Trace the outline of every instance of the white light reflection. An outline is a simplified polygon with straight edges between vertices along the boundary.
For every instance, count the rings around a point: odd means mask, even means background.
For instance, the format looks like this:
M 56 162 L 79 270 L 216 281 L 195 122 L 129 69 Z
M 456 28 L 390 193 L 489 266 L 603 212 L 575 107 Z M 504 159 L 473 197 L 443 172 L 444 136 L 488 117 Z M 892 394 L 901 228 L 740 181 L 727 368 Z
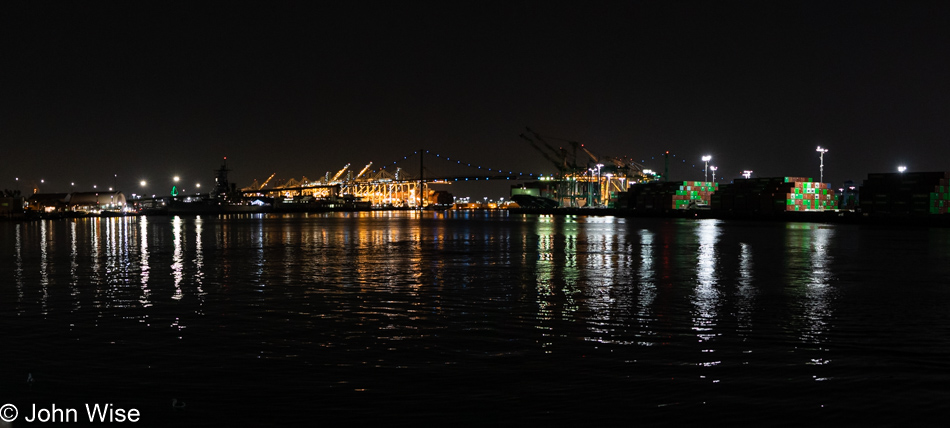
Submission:
M 718 289 L 717 265 L 718 259 L 716 248 L 720 232 L 718 224 L 719 220 L 709 219 L 699 220 L 699 225 L 695 231 L 698 239 L 697 284 L 692 298 L 692 302 L 694 306 L 693 329 L 697 334 L 700 342 L 709 341 L 719 334 L 712 332 L 716 324 L 718 315 L 717 311 L 721 294 Z
M 832 274 L 829 268 L 832 258 L 828 252 L 829 244 L 834 234 L 834 229 L 829 226 L 821 226 L 812 230 L 811 235 L 813 239 L 811 254 L 811 272 L 809 278 L 809 283 L 805 293 L 804 310 L 804 318 L 807 323 L 801 339 L 806 342 L 820 343 L 828 328 L 827 321 L 831 316 L 831 306 L 830 301 L 832 297 L 829 282 L 832 278 Z
M 257 270 L 254 273 L 258 292 L 263 292 L 266 286 L 263 281 L 264 267 L 265 260 L 264 249 L 263 218 L 258 217 L 258 221 L 254 223 L 256 229 L 256 233 L 252 238 L 252 244 L 256 251 L 257 258 L 256 263 Z
M 172 221 L 173 242 L 174 248 L 171 269 L 174 282 L 174 292 L 172 299 L 177 300 L 181 300 L 183 296 L 181 285 L 183 278 L 183 245 L 182 220 L 180 216 L 175 216 Z
M 15 278 L 17 293 L 18 315 L 22 315 L 26 312 L 22 306 L 24 295 L 23 267 L 22 246 L 22 224 L 17 223 L 15 227 L 16 234 L 15 245 L 16 261 Z
M 139 224 L 140 263 L 141 293 L 139 301 L 143 308 L 152 306 L 150 299 L 149 279 L 150 275 L 148 236 L 148 217 L 143 215 L 138 218 Z
M 579 308 L 577 300 L 581 293 L 578 287 L 579 272 L 577 258 L 578 234 L 579 226 L 574 216 L 555 217 L 542 215 L 537 219 L 536 226 L 538 241 L 538 255 L 535 286 L 537 291 L 538 320 L 540 325 L 535 328 L 545 331 L 541 334 L 540 342 L 546 353 L 550 353 L 554 338 L 559 337 L 549 321 L 573 321 Z
M 48 248 L 49 243 L 47 239 L 48 229 L 47 230 L 49 220 L 42 220 L 40 223 L 40 283 L 42 295 L 41 302 L 41 312 L 44 316 L 48 314 L 49 287 L 48 257 L 49 257 Z
M 788 242 L 787 253 L 788 264 L 787 269 L 792 276 L 791 286 L 801 312 L 796 318 L 800 323 L 799 339 L 802 343 L 812 345 L 802 347 L 802 351 L 818 352 L 807 356 L 808 365 L 824 365 L 831 362 L 822 355 L 829 350 L 822 347 L 826 339 L 832 312 L 832 303 L 834 296 L 834 289 L 830 284 L 833 279 L 830 267 L 833 259 L 830 253 L 830 248 L 835 232 L 834 226 L 813 224 L 788 224 L 787 229 Z M 825 380 L 816 375 L 815 380 Z
M 70 244 L 71 248 L 70 253 L 70 294 L 73 299 L 73 308 L 72 312 L 78 311 L 81 307 L 80 298 L 79 300 L 80 293 L 78 271 L 78 251 L 77 222 L 70 222 Z
M 203 280 L 205 275 L 201 234 L 202 234 L 202 226 L 203 220 L 200 216 L 195 218 L 195 275 L 196 295 L 198 299 L 199 307 L 203 306 L 205 293 L 203 289 Z M 202 316 L 201 310 L 197 313 Z
M 752 315 L 754 307 L 754 300 L 756 292 L 752 284 L 753 280 L 753 271 L 754 267 L 752 259 L 752 250 L 750 245 L 746 243 L 740 243 L 739 266 L 739 274 L 737 296 L 737 309 L 738 333 L 743 339 L 747 338 L 752 329 Z
M 545 326 L 546 322 L 554 319 L 554 277 L 555 273 L 554 262 L 554 238 L 555 234 L 554 217 L 550 215 L 541 215 L 536 224 L 536 232 L 538 239 L 538 257 L 536 269 L 536 283 L 538 312 L 537 316 L 538 324 L 536 328 L 543 330 L 541 334 L 541 347 L 545 349 L 545 353 L 552 353 L 550 348 L 553 344 L 552 326 Z
M 645 346 L 654 345 L 651 339 L 657 334 L 652 330 L 655 317 L 653 310 L 653 305 L 657 295 L 656 282 L 655 261 L 653 255 L 655 234 L 643 228 L 639 233 L 641 246 L 640 252 L 639 283 L 639 291 L 637 311 L 639 344 Z
M 632 303 L 632 288 L 627 284 L 628 280 L 617 273 L 625 267 L 629 268 L 629 249 L 625 248 L 624 239 L 626 235 L 618 231 L 616 219 L 612 217 L 587 217 L 585 221 L 586 250 L 578 255 L 584 259 L 583 284 L 587 285 L 584 290 L 587 304 L 591 313 L 588 329 L 595 334 L 585 339 L 601 343 L 622 344 L 631 344 L 621 336 L 627 330 L 622 328 L 626 323 Z
M 107 281 L 110 304 L 116 307 L 126 308 L 135 306 L 137 300 L 130 295 L 132 285 L 129 279 L 131 275 L 129 269 L 132 264 L 129 252 L 128 217 L 113 217 L 105 219 L 107 239 Z
M 94 301 L 95 307 L 101 308 L 104 304 L 102 302 L 106 300 L 98 296 L 102 289 L 101 285 L 102 279 L 100 269 L 101 251 L 100 238 L 100 218 L 90 219 L 90 230 L 91 237 L 90 242 L 91 252 L 90 257 L 92 264 L 90 272 L 94 293 L 97 295 Z M 99 314 L 101 317 L 102 313 L 100 310 Z
M 572 321 L 574 320 L 575 315 L 579 309 L 579 305 L 577 299 L 581 294 L 578 284 L 581 274 L 579 269 L 578 256 L 578 237 L 581 227 L 575 216 L 564 216 L 564 221 L 561 226 L 564 239 L 563 261 L 564 259 L 563 269 L 561 275 L 564 280 L 563 286 L 561 290 L 564 300 L 563 310 L 561 312 L 562 319 Z

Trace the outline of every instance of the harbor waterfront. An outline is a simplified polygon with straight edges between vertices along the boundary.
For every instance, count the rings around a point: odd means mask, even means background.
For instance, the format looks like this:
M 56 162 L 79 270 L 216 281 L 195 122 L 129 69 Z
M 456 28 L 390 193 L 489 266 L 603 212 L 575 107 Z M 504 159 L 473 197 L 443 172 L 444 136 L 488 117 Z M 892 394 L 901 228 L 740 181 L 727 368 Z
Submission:
M 0 223 L 0 328 L 5 334 L 0 360 L 0 404 L 15 404 L 21 416 L 12 426 L 25 426 L 32 409 L 79 409 L 76 425 L 83 425 L 87 407 L 98 405 L 135 412 L 135 425 L 160 426 L 365 424 L 387 425 L 577 423 L 652 427 L 686 422 L 743 424 L 845 426 L 871 420 L 877 425 L 917 425 L 943 415 L 950 397 L 947 355 L 950 349 L 950 229 L 818 222 L 762 222 L 699 218 L 658 218 L 536 214 L 504 211 L 404 211 L 103 217 Z

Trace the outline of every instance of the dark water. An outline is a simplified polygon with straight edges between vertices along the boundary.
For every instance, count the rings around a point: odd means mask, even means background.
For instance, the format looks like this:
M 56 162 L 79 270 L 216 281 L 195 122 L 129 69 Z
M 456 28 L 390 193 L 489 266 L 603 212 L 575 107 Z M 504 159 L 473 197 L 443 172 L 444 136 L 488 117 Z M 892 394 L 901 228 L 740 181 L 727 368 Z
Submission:
M 123 218 L 0 224 L 0 332 L 0 402 L 18 406 L 22 427 L 32 405 L 80 408 L 79 421 L 85 421 L 84 403 L 108 403 L 141 411 L 139 426 L 457 425 L 558 423 L 639 426 L 691 423 L 740 426 L 895 426 L 920 425 L 931 416 L 943 417 L 950 407 L 950 229 L 900 229 L 846 225 L 532 216 L 480 213 L 382 213 L 194 218 Z M 188 403 L 185 409 L 172 408 L 173 397 Z

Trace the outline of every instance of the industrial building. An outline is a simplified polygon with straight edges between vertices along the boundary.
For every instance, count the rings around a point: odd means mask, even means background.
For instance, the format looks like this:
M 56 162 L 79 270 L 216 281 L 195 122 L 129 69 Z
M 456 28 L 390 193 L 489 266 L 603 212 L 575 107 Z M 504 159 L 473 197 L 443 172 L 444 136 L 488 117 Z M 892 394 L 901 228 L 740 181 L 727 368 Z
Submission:
M 98 214 L 102 212 L 117 212 L 122 211 L 127 207 L 126 196 L 121 192 L 73 192 L 71 193 L 35 193 L 27 199 L 27 210 L 34 213 L 55 214 Z

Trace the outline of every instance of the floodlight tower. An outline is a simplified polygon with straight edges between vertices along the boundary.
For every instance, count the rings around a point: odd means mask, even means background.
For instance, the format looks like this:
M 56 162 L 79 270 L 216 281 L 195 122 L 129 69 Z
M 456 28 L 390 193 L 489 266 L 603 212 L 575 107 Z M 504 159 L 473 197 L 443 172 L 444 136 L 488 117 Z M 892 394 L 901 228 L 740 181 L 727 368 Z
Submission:
M 719 168 L 715 166 L 711 166 L 710 165 L 709 170 L 712 171 L 712 181 L 715 182 L 715 171 Z
M 705 163 L 704 172 L 704 181 L 708 181 L 708 164 L 712 157 L 710 155 L 706 155 L 701 158 L 704 163 Z
M 902 166 L 898 166 L 898 170 L 901 174 L 905 172 L 907 168 L 906 166 L 900 165 Z
M 747 179 L 751 178 L 751 176 L 753 172 L 752 170 L 745 170 L 742 172 L 742 176 Z
M 824 168 L 823 159 L 823 155 L 828 152 L 828 149 L 823 149 L 822 147 L 818 146 L 816 150 L 816 151 L 820 153 L 820 181 L 818 182 L 823 182 L 823 166 Z

